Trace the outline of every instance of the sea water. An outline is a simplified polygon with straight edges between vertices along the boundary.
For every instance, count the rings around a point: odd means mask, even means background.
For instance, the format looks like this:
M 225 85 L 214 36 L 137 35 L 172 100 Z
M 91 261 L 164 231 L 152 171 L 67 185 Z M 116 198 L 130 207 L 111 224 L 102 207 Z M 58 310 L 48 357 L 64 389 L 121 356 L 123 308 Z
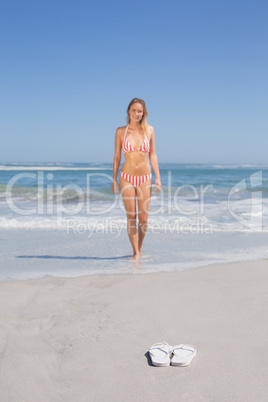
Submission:
M 267 250 L 268 228 L 268 165 L 216 165 L 194 164 L 160 164 L 162 188 L 157 194 L 153 184 L 147 232 L 144 243 L 142 257 L 138 264 L 131 261 L 131 249 L 126 230 L 126 216 L 121 194 L 116 195 L 111 192 L 112 176 L 112 164 L 44 163 L 13 164 L 1 163 L 0 168 L 0 240 L 2 247 L 0 261 L 0 279 L 23 278 L 30 278 L 48 275 L 65 276 L 75 276 L 87 274 L 149 273 L 154 272 L 183 270 L 218 263 L 266 258 L 268 254 Z

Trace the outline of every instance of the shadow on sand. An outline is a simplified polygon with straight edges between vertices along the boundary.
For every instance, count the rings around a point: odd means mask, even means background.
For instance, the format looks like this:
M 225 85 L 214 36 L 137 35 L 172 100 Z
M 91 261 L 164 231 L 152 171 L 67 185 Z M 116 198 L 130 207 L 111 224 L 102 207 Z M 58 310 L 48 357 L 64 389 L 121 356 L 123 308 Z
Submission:
M 143 355 L 147 358 L 147 362 L 149 366 L 154 367 L 155 367 L 152 363 L 150 356 L 148 351 Z
M 21 256 L 16 256 L 16 258 L 23 258 L 36 259 L 34 258 L 41 259 L 64 259 L 69 260 L 67 259 L 76 260 L 108 260 L 106 261 L 115 260 L 122 260 L 131 258 L 131 256 L 129 255 L 122 256 L 116 257 L 108 257 L 80 256 L 64 256 L 46 255 L 25 255 Z

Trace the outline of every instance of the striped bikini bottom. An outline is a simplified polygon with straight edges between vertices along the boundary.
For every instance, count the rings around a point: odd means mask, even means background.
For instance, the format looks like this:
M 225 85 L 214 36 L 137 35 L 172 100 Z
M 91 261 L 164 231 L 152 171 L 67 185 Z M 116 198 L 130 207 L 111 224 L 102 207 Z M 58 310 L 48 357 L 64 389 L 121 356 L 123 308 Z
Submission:
M 121 171 L 120 176 L 125 179 L 130 183 L 132 184 L 134 188 L 136 188 L 140 185 L 148 181 L 152 178 L 152 174 L 150 174 L 139 176 L 134 176 Z

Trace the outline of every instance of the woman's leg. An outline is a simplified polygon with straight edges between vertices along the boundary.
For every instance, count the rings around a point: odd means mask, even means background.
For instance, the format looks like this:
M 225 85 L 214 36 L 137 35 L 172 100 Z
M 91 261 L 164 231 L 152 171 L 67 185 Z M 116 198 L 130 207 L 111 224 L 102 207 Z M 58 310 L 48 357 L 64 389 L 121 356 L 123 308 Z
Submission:
M 140 255 L 138 244 L 138 235 L 136 223 L 136 193 L 135 189 L 132 184 L 125 179 L 120 176 L 120 188 L 121 194 L 124 204 L 126 210 L 127 220 L 127 228 L 128 234 L 133 250 L 133 259 L 138 259 Z
M 140 185 L 137 189 L 138 211 L 139 226 L 138 233 L 138 246 L 140 253 L 148 225 L 148 218 L 150 202 L 151 194 L 151 179 Z

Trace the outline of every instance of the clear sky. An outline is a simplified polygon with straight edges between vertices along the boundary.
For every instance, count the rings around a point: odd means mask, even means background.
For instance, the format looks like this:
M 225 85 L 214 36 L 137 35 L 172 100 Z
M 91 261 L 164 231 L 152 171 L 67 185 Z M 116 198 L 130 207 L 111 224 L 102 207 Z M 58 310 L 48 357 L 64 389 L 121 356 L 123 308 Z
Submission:
M 126 124 L 126 108 L 133 97 L 143 98 L 146 102 L 149 114 L 148 122 L 155 127 L 157 153 L 159 162 L 194 163 L 268 163 L 268 0 L 145 0 L 139 1 L 39 0 L 2 0 L 0 10 L 0 133 L 1 137 L 0 162 L 113 162 L 115 128 Z

